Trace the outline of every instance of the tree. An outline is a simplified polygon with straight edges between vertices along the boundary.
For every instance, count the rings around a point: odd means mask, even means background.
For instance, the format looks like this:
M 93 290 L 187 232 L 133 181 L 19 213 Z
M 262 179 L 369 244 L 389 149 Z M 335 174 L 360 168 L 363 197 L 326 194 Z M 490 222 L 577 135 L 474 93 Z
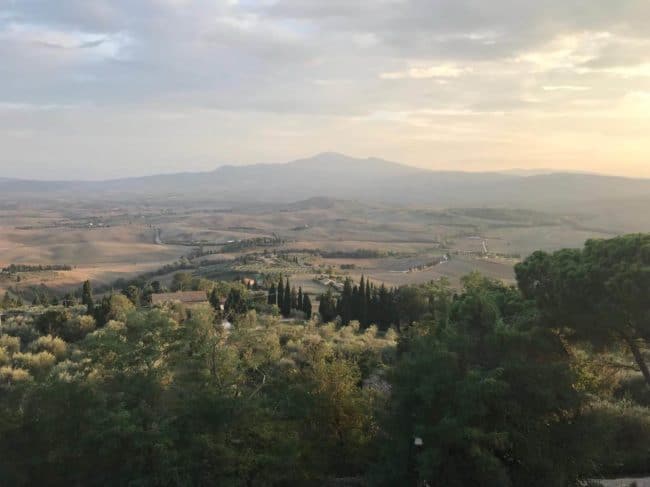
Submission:
M 298 310 L 303 311 L 303 296 L 302 287 L 299 287 L 296 302 L 294 309 Z
M 405 320 L 407 325 L 419 320 L 428 309 L 428 304 L 423 294 L 423 290 L 416 286 L 404 286 L 399 288 L 397 296 L 399 315 L 402 320 Z
M 6 291 L 3 298 L 2 302 L 0 303 L 0 307 L 4 309 L 8 309 L 13 307 L 15 304 L 15 302 L 11 297 L 8 291 Z
M 284 317 L 289 317 L 291 309 L 292 299 L 290 284 L 288 277 L 285 284 L 283 298 L 282 313 Z
M 547 326 L 566 331 L 578 339 L 589 341 L 596 346 L 605 346 L 618 342 L 627 345 L 646 383 L 650 388 L 650 371 L 642 351 L 647 346 L 650 339 L 650 302 L 648 298 L 650 287 L 650 234 L 635 234 L 607 240 L 588 240 L 583 249 L 560 250 L 554 253 L 536 252 L 515 268 L 518 286 L 525 297 L 535 300 L 541 313 L 541 319 Z
M 224 311 L 227 317 L 232 320 L 235 316 L 245 314 L 248 309 L 248 307 L 241 290 L 235 287 L 232 287 L 226 299 L 224 306 Z
M 211 305 L 213 309 L 217 311 L 221 311 L 221 300 L 217 292 L 217 291 L 216 287 L 214 287 L 211 292 L 209 298 L 210 305 Z
M 129 298 L 121 294 L 113 294 L 108 298 L 109 309 L 108 314 L 106 317 L 107 321 L 114 320 L 124 322 L 126 321 L 128 316 L 135 308 L 135 307 Z
M 133 304 L 133 305 L 137 307 L 141 305 L 142 297 L 142 291 L 137 285 L 131 285 L 122 291 L 122 294 L 126 296 Z
M 295 286 L 291 288 L 291 295 L 289 311 L 298 309 L 298 294 L 296 290 Z
M 380 438 L 385 447 L 373 472 L 371 485 L 437 485 L 532 486 L 536 487 L 577 485 L 579 480 L 589 476 L 592 462 L 579 437 L 587 432 L 586 424 L 580 420 L 585 397 L 573 387 L 575 378 L 561 339 L 551 331 L 537 325 L 534 320 L 518 319 L 507 313 L 514 308 L 500 306 L 511 298 L 511 289 L 502 285 L 494 290 L 492 281 L 485 281 L 479 287 L 469 288 L 456 300 L 450 322 L 443 330 L 429 323 L 419 323 L 406 330 L 400 345 L 401 355 L 390 378 L 392 387 L 385 429 L 387 437 Z M 519 296 L 519 305 L 524 311 L 527 305 Z
M 312 314 L 312 304 L 309 295 L 306 293 L 303 295 L 302 310 L 305 314 L 306 319 L 310 319 Z
M 284 314 L 284 286 L 282 277 L 280 277 L 279 282 L 277 288 L 277 304 L 279 308 L 281 313 Z
M 276 288 L 274 283 L 272 283 L 269 289 L 268 293 L 267 304 L 272 305 L 278 304 L 277 303 L 277 293 Z
M 187 291 L 192 289 L 192 281 L 193 281 L 191 273 L 187 272 L 178 272 L 173 275 L 171 287 L 171 291 Z
M 319 312 L 322 322 L 326 323 L 331 321 L 335 319 L 337 315 L 336 304 L 334 297 L 333 297 L 331 289 L 328 289 L 327 293 L 321 295 L 319 299 Z
M 94 301 L 91 284 L 89 280 L 86 280 L 83 284 L 82 289 L 82 293 L 81 300 L 82 304 L 87 307 L 87 314 L 92 315 L 94 311 Z
M 359 286 L 358 295 L 358 318 L 360 322 L 364 327 L 369 324 L 368 319 L 368 307 L 369 285 L 365 280 L 364 274 L 363 276 L 362 274 Z
M 352 282 L 348 277 L 344 283 L 344 288 L 341 297 L 340 312 L 343 325 L 348 325 L 353 318 L 352 311 L 352 298 L 353 300 L 352 291 Z

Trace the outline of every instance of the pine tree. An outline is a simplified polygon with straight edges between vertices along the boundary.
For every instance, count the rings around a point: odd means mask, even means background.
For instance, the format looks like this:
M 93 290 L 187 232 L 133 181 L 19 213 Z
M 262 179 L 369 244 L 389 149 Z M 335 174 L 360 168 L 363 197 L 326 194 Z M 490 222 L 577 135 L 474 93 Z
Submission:
M 92 315 L 94 311 L 94 301 L 91 284 L 89 280 L 87 280 L 83 283 L 82 292 L 82 304 L 87 307 L 87 314 Z

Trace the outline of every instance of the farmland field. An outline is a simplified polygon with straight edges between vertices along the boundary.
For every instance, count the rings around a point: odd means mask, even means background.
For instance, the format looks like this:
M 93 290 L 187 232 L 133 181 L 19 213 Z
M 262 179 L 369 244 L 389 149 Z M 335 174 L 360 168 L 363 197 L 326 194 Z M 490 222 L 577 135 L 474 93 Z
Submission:
M 373 282 L 394 286 L 419 283 L 444 278 L 456 286 L 462 276 L 474 271 L 508 282 L 514 282 L 513 265 L 535 249 L 551 250 L 566 247 L 578 247 L 588 238 L 607 238 L 619 231 L 621 222 L 598 215 L 567 215 L 508 208 L 457 208 L 449 209 L 365 204 L 324 198 L 314 198 L 290 204 L 221 204 L 129 201 L 118 203 L 75 203 L 39 202 L 28 205 L 6 205 L 0 209 L 0 268 L 15 264 L 72 266 L 68 271 L 26 272 L 0 278 L 0 291 L 10 288 L 20 291 L 43 285 L 61 291 L 76 287 L 86 279 L 107 286 L 119 278 L 129 278 L 182 262 L 196 274 L 214 279 L 287 275 L 309 292 L 319 293 L 327 289 L 320 278 L 328 276 L 340 281 L 349 276 L 358 280 L 363 274 Z M 163 283 L 172 279 L 173 267 L 169 272 L 156 274 Z

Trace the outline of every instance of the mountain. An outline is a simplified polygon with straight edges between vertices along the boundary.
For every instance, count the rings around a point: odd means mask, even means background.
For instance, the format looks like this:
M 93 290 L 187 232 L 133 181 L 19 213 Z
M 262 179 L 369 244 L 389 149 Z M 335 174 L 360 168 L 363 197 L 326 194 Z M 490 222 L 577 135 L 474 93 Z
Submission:
M 597 201 L 647 199 L 650 194 L 650 180 L 626 178 L 583 173 L 546 173 L 490 172 L 430 171 L 375 158 L 359 159 L 336 153 L 323 153 L 313 157 L 282 164 L 261 164 L 245 166 L 226 165 L 206 173 L 183 173 L 104 181 L 57 181 L 53 182 L 0 179 L 0 196 L 15 198 L 26 196 L 42 199 L 52 196 L 60 197 L 109 198 L 138 198 L 161 199 L 170 197 L 221 202 L 269 202 L 286 203 L 318 197 L 398 204 L 412 204 L 436 206 L 468 206 L 503 205 L 533 208 L 587 207 Z

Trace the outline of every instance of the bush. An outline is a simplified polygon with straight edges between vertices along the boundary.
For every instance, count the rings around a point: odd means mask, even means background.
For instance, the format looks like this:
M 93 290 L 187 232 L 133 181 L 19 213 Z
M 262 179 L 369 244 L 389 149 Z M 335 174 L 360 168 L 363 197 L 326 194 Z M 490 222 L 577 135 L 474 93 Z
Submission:
M 650 407 L 650 389 L 647 385 L 642 375 L 638 374 L 627 378 L 621 381 L 618 388 L 614 392 L 614 396 L 620 399 L 628 399 L 641 406 Z
M 39 338 L 30 344 L 28 348 L 32 352 L 40 352 L 45 351 L 49 352 L 55 356 L 57 360 L 63 359 L 67 354 L 67 345 L 65 341 L 60 338 L 47 335 Z
M 37 353 L 17 353 L 13 355 L 12 359 L 15 367 L 29 370 L 31 372 L 35 375 L 41 375 L 48 371 L 53 366 L 56 364 L 56 358 L 52 353 L 45 351 Z
M 6 348 L 2 347 L 0 347 L 0 365 L 6 365 L 10 363 L 11 359 L 11 357 Z
M 62 337 L 69 342 L 74 342 L 82 339 L 89 333 L 95 330 L 96 326 L 96 321 L 92 316 L 86 315 L 80 315 L 69 320 L 65 323 L 62 332 Z
M 16 319 L 2 325 L 2 334 L 18 337 L 19 341 L 26 344 L 34 340 L 39 337 L 39 333 L 33 326 L 31 321 L 22 319 L 22 320 Z
M 19 337 L 7 335 L 0 335 L 0 347 L 3 347 L 10 356 L 16 353 L 20 352 L 21 345 L 21 341 Z
M 9 366 L 2 366 L 0 369 L 0 384 L 5 385 L 11 385 L 20 382 L 30 381 L 32 377 L 27 370 L 22 369 L 18 368 L 13 368 Z
M 628 401 L 610 402 L 598 401 L 588 414 L 588 419 L 592 422 L 593 438 L 601 447 L 598 461 L 602 475 L 606 476 L 644 474 L 650 471 L 650 409 L 632 403 Z

